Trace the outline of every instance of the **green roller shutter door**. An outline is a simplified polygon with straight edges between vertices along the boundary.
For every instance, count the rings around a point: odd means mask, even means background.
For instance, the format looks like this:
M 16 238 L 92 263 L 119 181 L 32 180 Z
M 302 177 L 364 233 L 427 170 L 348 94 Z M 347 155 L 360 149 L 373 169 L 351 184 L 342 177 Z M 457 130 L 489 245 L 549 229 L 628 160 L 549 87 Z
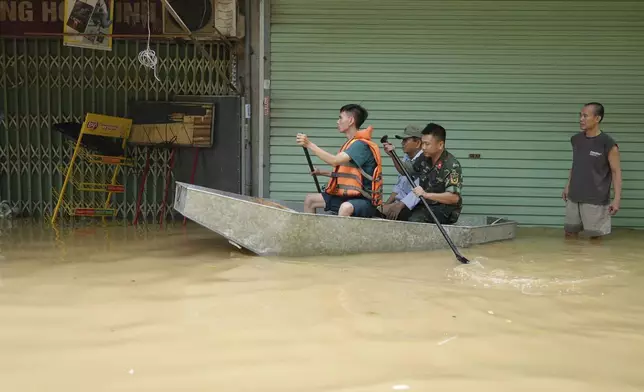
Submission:
M 304 131 L 326 151 L 335 152 L 344 140 L 334 127 L 340 105 L 361 102 L 371 112 L 366 124 L 374 125 L 376 137 L 398 133 L 408 123 L 424 124 L 431 121 L 444 125 L 448 132 L 447 148 L 460 159 L 464 172 L 464 213 L 505 216 L 527 225 L 563 225 L 564 207 L 560 197 L 571 163 L 570 136 L 578 131 L 578 113 L 584 102 L 601 101 L 607 109 L 603 128 L 620 142 L 624 180 L 622 208 L 613 225 L 644 228 L 644 140 L 642 122 L 644 111 L 644 2 L 532 1 L 341 1 L 273 0 L 271 12 L 270 198 L 301 201 L 306 193 L 316 190 L 301 148 L 295 145 L 295 133 Z M 386 192 L 390 191 L 396 177 L 390 159 L 385 156 Z M 469 154 L 480 154 L 480 159 L 471 159 Z M 315 164 L 324 165 L 313 155 Z

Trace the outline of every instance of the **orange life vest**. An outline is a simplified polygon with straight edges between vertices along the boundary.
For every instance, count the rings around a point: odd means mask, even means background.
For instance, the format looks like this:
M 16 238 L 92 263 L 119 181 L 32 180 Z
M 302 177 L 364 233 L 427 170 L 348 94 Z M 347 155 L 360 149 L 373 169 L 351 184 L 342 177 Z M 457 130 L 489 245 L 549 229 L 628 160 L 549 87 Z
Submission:
M 355 142 L 360 140 L 366 143 L 369 147 L 373 155 L 376 162 L 376 166 L 373 173 L 367 173 L 363 170 L 352 163 L 336 166 L 333 171 L 325 189 L 325 192 L 330 195 L 346 197 L 355 197 L 362 196 L 371 200 L 373 206 L 378 207 L 382 206 L 383 187 L 382 168 L 382 164 L 379 146 L 371 140 L 374 127 L 370 126 L 367 129 L 358 131 L 354 138 L 344 143 L 339 152 L 345 151 Z M 365 178 L 372 181 L 371 190 L 364 189 L 363 180 Z

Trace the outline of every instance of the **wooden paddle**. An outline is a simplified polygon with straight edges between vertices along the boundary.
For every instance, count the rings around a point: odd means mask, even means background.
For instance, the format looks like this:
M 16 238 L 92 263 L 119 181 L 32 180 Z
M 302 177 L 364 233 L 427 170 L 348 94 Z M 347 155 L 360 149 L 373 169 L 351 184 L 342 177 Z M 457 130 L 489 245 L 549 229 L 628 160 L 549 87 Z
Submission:
M 432 217 L 436 225 L 441 232 L 447 242 L 454 253 L 458 261 L 464 264 L 468 264 L 470 262 L 466 257 L 462 256 L 449 236 L 438 220 L 425 199 L 424 197 L 419 197 L 428 211 Z M 413 187 L 414 182 L 409 174 L 406 170 L 401 161 L 394 150 L 389 153 L 396 162 L 402 170 L 409 183 Z M 379 140 L 384 144 L 388 141 L 388 136 L 386 135 Z

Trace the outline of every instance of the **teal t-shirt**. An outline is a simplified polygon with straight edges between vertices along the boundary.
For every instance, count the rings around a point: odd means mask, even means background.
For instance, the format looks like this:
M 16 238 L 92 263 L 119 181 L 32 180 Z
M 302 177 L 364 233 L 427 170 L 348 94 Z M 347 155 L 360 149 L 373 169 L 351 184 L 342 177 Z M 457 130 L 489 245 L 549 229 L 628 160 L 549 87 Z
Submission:
M 372 152 L 367 143 L 357 139 L 345 152 L 349 155 L 353 163 L 371 176 L 377 165 Z M 363 185 L 366 190 L 371 190 L 372 181 L 365 178 L 363 181 Z

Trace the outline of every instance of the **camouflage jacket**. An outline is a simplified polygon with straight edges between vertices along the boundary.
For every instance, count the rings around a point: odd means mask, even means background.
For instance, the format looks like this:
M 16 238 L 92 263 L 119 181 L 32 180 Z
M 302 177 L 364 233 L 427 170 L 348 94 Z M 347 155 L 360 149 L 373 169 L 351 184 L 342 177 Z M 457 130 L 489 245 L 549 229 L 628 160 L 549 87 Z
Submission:
M 420 178 L 420 185 L 427 193 L 437 193 L 450 192 L 458 194 L 460 198 L 458 205 L 459 209 L 462 205 L 462 198 L 461 194 L 463 185 L 462 170 L 460 163 L 452 154 L 445 150 L 438 160 L 435 165 L 432 165 L 431 159 L 423 156 L 413 162 L 404 162 L 403 164 L 413 179 Z M 429 200 L 426 201 L 431 204 L 436 203 Z

